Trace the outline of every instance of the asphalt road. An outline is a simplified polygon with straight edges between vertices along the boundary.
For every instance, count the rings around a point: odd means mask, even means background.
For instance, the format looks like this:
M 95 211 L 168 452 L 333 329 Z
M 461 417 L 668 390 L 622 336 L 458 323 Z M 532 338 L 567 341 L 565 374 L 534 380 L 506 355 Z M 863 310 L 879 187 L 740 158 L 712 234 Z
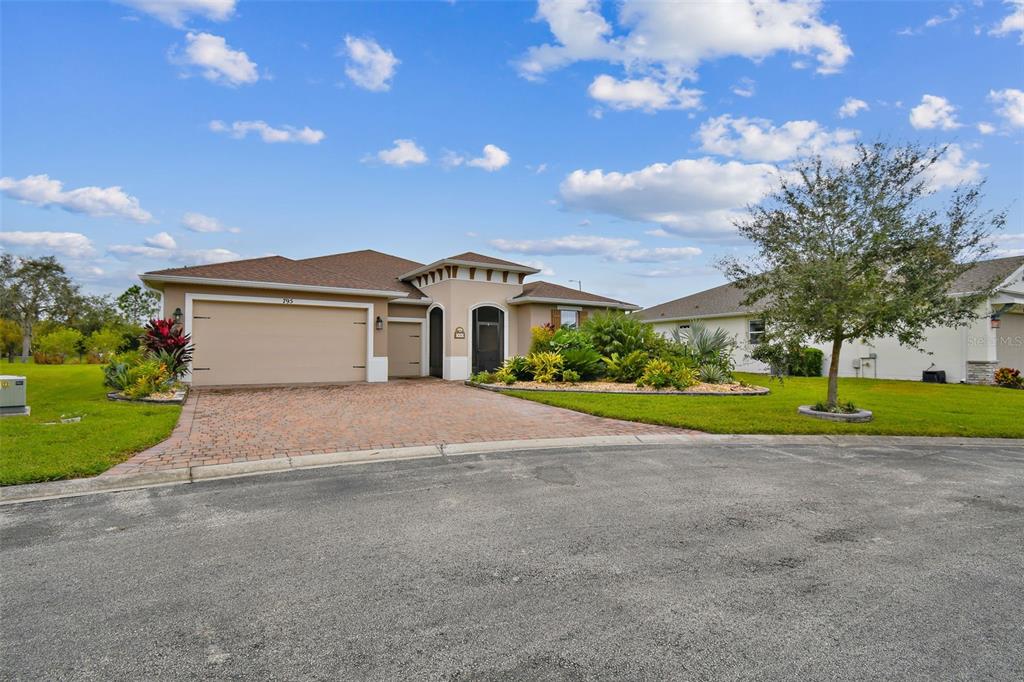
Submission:
M 1021 679 L 1024 669 L 1024 448 L 1001 446 L 957 448 L 937 444 L 925 447 L 675 447 L 564 450 L 303 471 L 11 506 L 0 509 L 0 677 L 7 679 L 584 679 Z

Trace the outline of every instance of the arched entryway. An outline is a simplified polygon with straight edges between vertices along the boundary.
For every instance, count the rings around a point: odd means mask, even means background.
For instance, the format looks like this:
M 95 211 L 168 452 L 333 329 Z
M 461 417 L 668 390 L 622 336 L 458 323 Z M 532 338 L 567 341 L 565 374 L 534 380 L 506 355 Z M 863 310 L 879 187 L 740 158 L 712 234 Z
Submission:
M 493 371 L 502 365 L 504 361 L 505 315 L 503 310 L 493 306 L 483 305 L 472 310 L 472 372 Z
M 429 374 L 434 377 L 443 378 L 444 339 L 444 314 L 441 308 L 435 307 L 429 311 Z

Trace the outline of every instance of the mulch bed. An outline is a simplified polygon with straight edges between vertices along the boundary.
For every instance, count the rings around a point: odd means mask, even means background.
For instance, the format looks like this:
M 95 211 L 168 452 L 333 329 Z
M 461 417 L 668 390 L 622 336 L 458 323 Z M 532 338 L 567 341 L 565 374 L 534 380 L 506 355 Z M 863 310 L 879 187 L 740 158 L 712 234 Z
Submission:
M 765 395 L 769 393 L 769 389 L 758 386 L 744 386 L 737 383 L 719 384 L 700 383 L 681 391 L 673 389 L 657 389 L 649 387 L 641 387 L 628 383 L 618 383 L 603 381 L 583 381 L 575 383 L 543 383 L 531 381 L 521 381 L 511 385 L 499 384 L 485 384 L 466 382 L 467 384 L 488 390 L 497 391 L 519 390 L 528 391 L 546 391 L 592 393 L 642 394 L 705 396 L 726 396 L 737 395 L 744 396 Z

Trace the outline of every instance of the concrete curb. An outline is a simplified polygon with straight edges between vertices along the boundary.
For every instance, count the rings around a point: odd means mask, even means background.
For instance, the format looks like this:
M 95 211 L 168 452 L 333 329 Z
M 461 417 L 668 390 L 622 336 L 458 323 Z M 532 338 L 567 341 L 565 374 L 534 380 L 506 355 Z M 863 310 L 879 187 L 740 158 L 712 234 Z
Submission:
M 553 438 L 450 444 L 339 452 L 183 468 L 163 471 L 117 475 L 101 475 L 97 477 L 12 486 L 0 488 L 0 506 L 30 502 L 229 478 L 253 476 L 284 471 L 420 459 L 453 457 L 480 454 L 579 447 L 598 447 L 656 445 L 716 445 L 733 446 L 826 445 L 839 448 L 870 446 L 885 448 L 898 448 L 911 445 L 966 447 L 1024 447 L 1024 439 L 901 436 L 763 435 L 683 433 Z

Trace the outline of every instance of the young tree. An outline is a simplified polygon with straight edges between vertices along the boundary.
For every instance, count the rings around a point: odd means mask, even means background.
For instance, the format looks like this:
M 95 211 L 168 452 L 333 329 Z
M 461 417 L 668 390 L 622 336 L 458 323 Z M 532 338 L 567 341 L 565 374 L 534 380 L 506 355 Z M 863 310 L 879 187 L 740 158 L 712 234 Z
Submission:
M 138 285 L 132 285 L 116 299 L 117 307 L 124 319 L 131 324 L 144 324 L 158 316 L 160 299 L 159 295 L 148 289 L 144 289 Z
M 928 327 L 964 325 L 977 316 L 977 309 L 997 283 L 993 281 L 986 292 L 951 292 L 952 283 L 991 248 L 988 235 L 1005 223 L 1005 214 L 982 211 L 980 185 L 961 185 L 952 194 L 942 211 L 935 208 L 929 183 L 931 171 L 946 149 L 927 149 L 914 145 L 896 146 L 878 143 L 858 146 L 855 158 L 847 163 L 831 162 L 818 155 L 799 161 L 791 171 L 782 173 L 779 188 L 759 205 L 750 207 L 748 219 L 736 223 L 740 233 L 756 246 L 759 258 L 729 258 L 719 264 L 727 276 L 747 294 L 744 303 L 762 309 L 769 337 L 788 343 L 817 342 L 831 344 L 827 402 L 833 409 L 838 403 L 838 370 L 843 341 L 894 335 L 901 344 L 919 348 Z
M 77 294 L 77 288 L 67 276 L 62 266 L 51 256 L 36 258 L 16 259 L 10 254 L 3 254 L 0 258 L 0 315 L 16 320 L 20 325 L 22 332 L 22 357 L 25 362 L 31 351 L 34 325 L 61 305 L 70 297 Z

